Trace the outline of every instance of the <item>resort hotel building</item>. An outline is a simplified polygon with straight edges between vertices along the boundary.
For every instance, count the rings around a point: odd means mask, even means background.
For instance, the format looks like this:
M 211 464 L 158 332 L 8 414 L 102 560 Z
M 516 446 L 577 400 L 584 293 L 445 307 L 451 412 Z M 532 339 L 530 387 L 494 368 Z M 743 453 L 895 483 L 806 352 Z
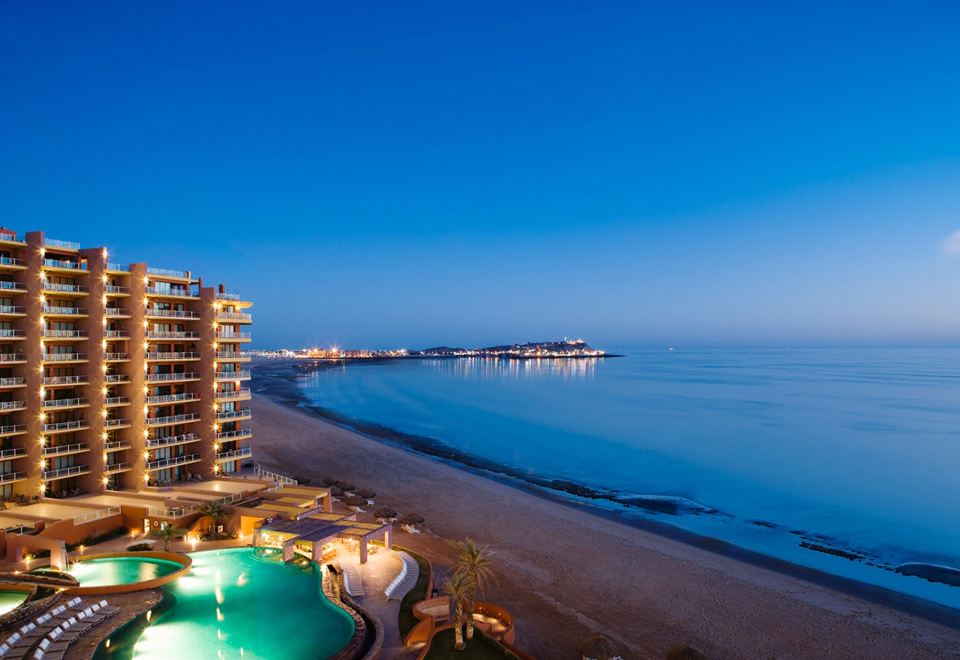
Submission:
M 0 498 L 59 498 L 111 491 L 133 491 L 186 481 L 233 475 L 250 460 L 249 358 L 240 350 L 249 339 L 250 303 L 219 287 L 208 287 L 189 271 L 170 270 L 137 263 L 122 265 L 111 262 L 106 247 L 83 248 L 78 244 L 46 238 L 43 232 L 18 233 L 0 228 Z

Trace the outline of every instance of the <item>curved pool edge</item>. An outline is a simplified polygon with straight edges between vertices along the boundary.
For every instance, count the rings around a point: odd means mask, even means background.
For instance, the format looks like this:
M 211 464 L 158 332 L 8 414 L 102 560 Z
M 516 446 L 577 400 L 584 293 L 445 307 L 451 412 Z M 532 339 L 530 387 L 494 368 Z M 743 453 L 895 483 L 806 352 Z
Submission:
M 185 554 L 161 551 L 143 551 L 139 552 L 127 552 L 105 553 L 84 556 L 78 559 L 78 563 L 100 559 L 123 558 L 143 559 L 143 558 L 164 560 L 178 564 L 182 567 L 170 573 L 153 579 L 125 584 L 71 587 L 66 589 L 66 593 L 72 596 L 93 595 L 107 595 L 154 589 L 170 583 L 185 575 L 192 568 L 193 561 L 191 557 Z

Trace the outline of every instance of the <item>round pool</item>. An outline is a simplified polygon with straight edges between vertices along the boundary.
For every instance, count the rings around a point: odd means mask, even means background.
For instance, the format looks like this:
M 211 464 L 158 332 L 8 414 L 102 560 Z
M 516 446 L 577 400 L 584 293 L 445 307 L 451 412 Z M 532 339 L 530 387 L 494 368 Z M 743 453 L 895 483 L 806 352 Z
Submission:
M 167 559 L 144 556 L 112 556 L 87 559 L 70 566 L 68 572 L 78 579 L 81 588 L 94 587 L 104 587 L 120 585 L 130 585 L 154 580 L 165 577 L 182 569 L 183 564 Z
M 172 608 L 159 616 L 144 632 L 134 646 L 133 658 L 140 660 L 175 658 L 242 658 L 246 660 L 283 658 L 287 660 L 326 658 L 340 651 L 354 635 L 354 620 L 344 611 L 330 602 L 322 592 L 321 568 L 312 563 L 302 565 L 275 563 L 256 558 L 250 547 L 190 553 L 193 562 L 191 572 L 166 587 L 177 599 Z
M 0 590 L 0 615 L 4 614 L 14 609 L 27 599 L 30 594 L 30 590 L 13 590 L 7 589 L 5 590 Z

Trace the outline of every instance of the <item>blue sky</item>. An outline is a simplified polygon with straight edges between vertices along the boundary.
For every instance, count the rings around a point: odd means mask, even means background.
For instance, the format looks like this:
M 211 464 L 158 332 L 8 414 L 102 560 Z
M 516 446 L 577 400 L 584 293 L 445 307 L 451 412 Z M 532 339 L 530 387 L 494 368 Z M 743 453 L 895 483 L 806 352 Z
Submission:
M 947 241 L 960 226 L 960 8 L 957 3 L 714 3 L 266 3 L 6 2 L 0 7 L 0 222 L 20 231 L 42 227 L 53 237 L 108 244 L 117 259 L 193 268 L 254 298 L 259 346 L 341 343 L 350 346 L 416 346 L 438 343 L 478 344 L 579 335 L 601 345 L 954 345 L 960 342 L 960 240 Z

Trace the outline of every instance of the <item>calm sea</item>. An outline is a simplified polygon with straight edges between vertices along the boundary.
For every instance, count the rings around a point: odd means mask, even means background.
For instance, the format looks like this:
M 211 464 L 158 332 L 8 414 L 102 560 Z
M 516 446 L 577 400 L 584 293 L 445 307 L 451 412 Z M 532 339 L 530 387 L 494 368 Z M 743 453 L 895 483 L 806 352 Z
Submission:
M 593 503 L 628 515 L 658 520 L 802 564 L 960 607 L 960 589 L 892 572 L 893 568 L 912 561 L 960 568 L 960 350 L 836 350 L 727 350 L 623 351 L 626 357 L 592 361 L 424 360 L 351 365 L 313 372 L 300 382 L 305 394 L 317 404 L 350 417 L 418 435 L 537 477 L 562 479 L 611 492 L 615 500 L 678 503 L 677 514 L 600 500 Z

